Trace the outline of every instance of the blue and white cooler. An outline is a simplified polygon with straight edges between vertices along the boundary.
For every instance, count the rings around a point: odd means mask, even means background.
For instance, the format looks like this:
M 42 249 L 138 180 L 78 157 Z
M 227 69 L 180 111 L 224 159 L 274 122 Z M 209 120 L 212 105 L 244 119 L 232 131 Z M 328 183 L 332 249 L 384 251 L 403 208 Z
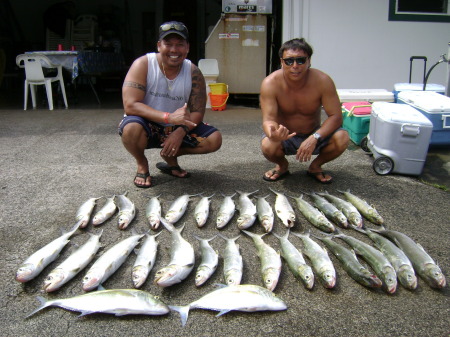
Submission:
M 408 104 L 418 110 L 432 122 L 433 126 L 433 131 L 431 136 L 430 145 L 442 146 L 443 145 L 450 145 L 450 97 L 433 92 L 423 91 L 406 91 L 398 93 L 398 103 Z
M 391 173 L 397 173 L 409 175 L 420 175 L 423 169 L 425 163 L 432 131 L 433 125 L 424 115 L 414 108 L 409 105 L 384 102 L 374 102 L 372 106 L 371 118 L 367 143 L 368 148 L 372 153 L 375 159 L 373 165 L 373 169 L 377 174 L 384 175 Z
M 398 102 L 398 95 L 400 92 L 407 91 L 423 91 L 423 84 L 421 83 L 397 83 L 395 84 L 394 85 L 394 89 L 393 93 L 394 97 L 394 102 Z M 445 95 L 445 86 L 439 84 L 431 83 L 427 83 L 425 89 L 425 91 L 435 92 L 440 94 Z

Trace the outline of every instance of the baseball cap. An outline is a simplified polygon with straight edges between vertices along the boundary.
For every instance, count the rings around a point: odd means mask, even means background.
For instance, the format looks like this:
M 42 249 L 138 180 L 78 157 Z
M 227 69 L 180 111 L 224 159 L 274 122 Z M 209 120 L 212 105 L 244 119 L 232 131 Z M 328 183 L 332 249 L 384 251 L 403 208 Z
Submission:
M 188 30 L 186 26 L 182 23 L 177 21 L 168 21 L 170 22 L 163 23 L 159 28 L 159 40 L 160 40 L 164 39 L 167 35 L 172 34 L 176 34 L 182 37 L 183 39 L 188 40 L 189 36 Z

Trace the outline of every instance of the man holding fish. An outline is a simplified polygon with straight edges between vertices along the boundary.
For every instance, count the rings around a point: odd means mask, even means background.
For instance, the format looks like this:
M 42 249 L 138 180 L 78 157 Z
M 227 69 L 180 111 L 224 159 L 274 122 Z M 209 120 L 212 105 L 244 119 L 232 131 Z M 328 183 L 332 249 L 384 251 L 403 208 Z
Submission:
M 157 168 L 164 173 L 181 178 L 189 177 L 187 172 L 179 167 L 178 157 L 191 154 L 204 154 L 216 151 L 221 147 L 222 139 L 220 132 L 215 128 L 203 122 L 206 103 L 206 86 L 204 78 L 200 70 L 186 58 L 189 51 L 188 30 L 182 22 L 171 21 L 163 24 L 159 27 L 158 53 L 149 53 L 135 60 L 126 75 L 122 91 L 125 116 L 119 126 L 119 130 L 124 146 L 137 161 L 137 172 L 133 183 L 138 187 L 147 188 L 152 185 L 148 161 L 144 153 L 146 148 L 161 148 L 160 154 L 164 162 L 156 164 Z
M 284 43 L 279 50 L 281 68 L 268 76 L 262 81 L 260 96 L 260 103 L 262 111 L 264 136 L 261 143 L 261 148 L 264 156 L 277 166 L 263 175 L 264 180 L 273 182 L 282 178 L 289 174 L 286 155 L 295 155 L 297 160 L 301 162 L 307 162 L 311 160 L 313 155 L 318 155 L 310 164 L 307 174 L 321 183 L 331 183 L 332 177 L 328 174 L 323 172 L 322 165 L 333 160 L 342 154 L 347 147 L 349 139 L 348 133 L 340 128 L 342 124 L 341 105 L 332 79 L 326 74 L 317 69 L 310 68 L 311 64 L 312 48 L 304 39 L 294 39 Z M 321 110 L 322 106 L 328 116 L 321 126 Z

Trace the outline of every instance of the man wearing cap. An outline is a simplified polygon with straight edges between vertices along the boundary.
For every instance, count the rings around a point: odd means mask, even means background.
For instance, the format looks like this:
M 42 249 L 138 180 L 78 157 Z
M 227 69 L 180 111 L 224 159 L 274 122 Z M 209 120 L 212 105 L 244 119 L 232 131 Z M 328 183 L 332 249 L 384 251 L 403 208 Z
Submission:
M 149 169 L 149 164 L 145 154 L 145 149 L 152 148 L 161 148 L 160 154 L 164 162 L 157 163 L 156 167 L 164 173 L 180 178 L 185 178 L 190 175 L 178 165 L 178 157 L 191 154 L 204 154 L 216 151 L 221 147 L 222 137 L 219 131 L 212 126 L 203 123 L 206 103 L 206 86 L 204 78 L 200 70 L 186 58 L 189 51 L 188 30 L 182 22 L 171 21 L 161 25 L 159 29 L 159 39 L 157 43 L 158 53 L 149 53 L 136 59 L 131 66 L 125 78 L 122 91 L 125 115 L 119 126 L 119 134 L 126 149 L 137 161 L 137 172 L 133 183 L 138 187 L 147 188 L 152 185 Z

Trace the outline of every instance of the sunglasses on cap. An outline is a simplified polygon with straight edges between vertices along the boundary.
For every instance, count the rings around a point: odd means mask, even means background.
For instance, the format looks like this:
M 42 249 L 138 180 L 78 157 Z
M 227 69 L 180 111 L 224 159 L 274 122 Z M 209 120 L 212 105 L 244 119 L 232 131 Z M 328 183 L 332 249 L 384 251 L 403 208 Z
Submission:
M 178 31 L 183 32 L 187 30 L 186 26 L 180 23 L 167 23 L 160 26 L 160 31 L 166 32 L 172 29 L 174 29 Z
M 298 65 L 302 65 L 306 63 L 307 57 L 306 56 L 302 56 L 300 57 L 296 57 L 286 58 L 282 59 L 286 65 L 287 66 L 293 66 L 293 65 L 295 61 Z

